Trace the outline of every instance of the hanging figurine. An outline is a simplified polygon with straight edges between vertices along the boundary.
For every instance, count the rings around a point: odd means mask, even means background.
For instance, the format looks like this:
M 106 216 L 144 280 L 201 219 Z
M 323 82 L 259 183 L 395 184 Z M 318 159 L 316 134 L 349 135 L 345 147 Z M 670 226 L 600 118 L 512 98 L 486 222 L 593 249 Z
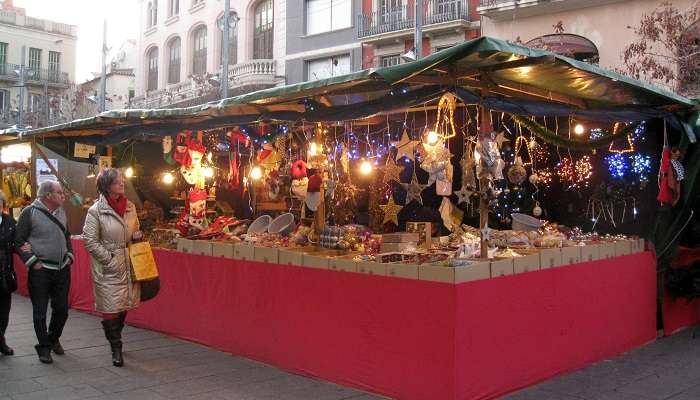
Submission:
M 684 169 L 681 162 L 682 154 L 679 148 L 675 147 L 670 150 L 666 144 L 663 150 L 661 164 L 658 181 L 659 185 L 659 192 L 657 199 L 662 206 L 668 204 L 675 206 L 680 199 L 681 191 L 681 182 L 684 178 Z
M 172 136 L 164 136 L 162 140 L 162 148 L 164 160 L 168 165 L 174 165 L 176 162 L 173 156 L 173 140 Z

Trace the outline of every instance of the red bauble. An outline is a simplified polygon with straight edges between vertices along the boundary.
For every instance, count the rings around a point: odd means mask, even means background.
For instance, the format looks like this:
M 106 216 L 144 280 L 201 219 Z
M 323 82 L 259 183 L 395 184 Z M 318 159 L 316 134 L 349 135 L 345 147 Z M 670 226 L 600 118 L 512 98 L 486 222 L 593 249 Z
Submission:
M 305 177 L 307 177 L 307 164 L 302 160 L 296 160 L 292 165 L 291 172 L 293 179 L 301 179 Z

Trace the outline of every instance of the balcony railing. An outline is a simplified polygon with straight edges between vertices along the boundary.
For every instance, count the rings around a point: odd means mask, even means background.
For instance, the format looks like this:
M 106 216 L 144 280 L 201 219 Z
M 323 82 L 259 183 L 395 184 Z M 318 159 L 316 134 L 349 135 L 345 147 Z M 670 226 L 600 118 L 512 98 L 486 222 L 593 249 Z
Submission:
M 37 29 L 49 32 L 57 33 L 75 37 L 77 36 L 77 28 L 73 25 L 65 24 L 48 20 L 30 17 L 13 10 L 2 9 L 0 12 L 0 23 L 10 24 L 14 25 L 27 27 L 33 29 Z
M 32 83 L 36 82 L 53 84 L 66 85 L 70 83 L 68 73 L 59 71 L 44 69 L 30 69 L 25 67 L 24 71 L 25 75 L 25 81 Z M 19 81 L 20 79 L 18 71 L 20 70 L 20 66 L 16 64 L 0 64 L 0 79 Z
M 368 14 L 360 15 L 358 19 L 358 37 L 361 38 L 399 31 L 415 28 L 415 8 L 412 6 L 403 5 L 398 7 L 372 12 Z M 423 25 L 430 25 L 462 20 L 469 21 L 469 4 L 467 0 L 423 0 Z

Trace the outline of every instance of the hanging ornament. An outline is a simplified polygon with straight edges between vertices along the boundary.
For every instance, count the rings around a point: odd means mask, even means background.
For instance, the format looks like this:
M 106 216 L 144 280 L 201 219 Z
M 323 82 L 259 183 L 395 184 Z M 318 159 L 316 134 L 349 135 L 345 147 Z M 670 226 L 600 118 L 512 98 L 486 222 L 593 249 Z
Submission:
M 492 135 L 485 135 L 477 144 L 475 148 L 475 156 L 477 175 L 477 179 L 482 179 L 503 180 L 503 168 L 505 167 L 505 163 L 502 159 L 496 143 L 493 139 Z
M 268 191 L 268 195 L 270 200 L 277 200 L 280 194 L 281 190 L 283 186 L 283 181 L 278 171 L 274 170 L 269 173 L 268 178 L 266 182 L 266 187 Z
M 238 188 L 240 184 L 240 178 L 238 162 L 238 156 L 233 153 L 229 153 L 229 173 L 227 179 L 228 186 L 229 190 L 233 190 Z
M 457 204 L 469 203 L 470 199 L 474 192 L 463 185 L 460 190 L 455 192 L 458 198 Z
M 542 215 L 543 211 L 538 202 L 537 201 L 532 211 L 532 215 L 539 218 Z
M 658 180 L 659 188 L 659 193 L 656 199 L 663 205 L 672 204 L 674 207 L 680 199 L 681 189 L 681 182 L 684 178 L 684 170 L 680 161 L 682 157 L 680 150 L 676 147 L 669 149 L 666 133 L 664 131 L 664 147 L 662 153 L 661 163 Z
M 448 230 L 452 232 L 456 230 L 456 228 L 461 226 L 462 219 L 464 214 L 463 211 L 458 208 L 450 201 L 448 197 L 443 197 L 439 210 L 443 224 Z
M 183 177 L 188 184 L 196 185 L 200 188 L 203 188 L 205 179 L 202 162 L 206 149 L 199 140 L 189 140 L 187 144 L 187 157 L 183 159 L 187 162 L 182 164 L 180 170 Z
M 506 137 L 504 132 L 500 132 L 496 135 L 495 139 L 496 143 L 499 150 L 503 148 L 503 143 L 506 142 L 511 142 L 509 141 L 511 140 Z
M 454 113 L 456 109 L 456 104 L 457 100 L 454 94 L 450 93 L 445 93 L 440 99 L 438 104 L 436 120 L 434 131 L 440 139 L 448 139 L 456 136 L 456 131 L 454 123 Z
M 626 136 L 627 144 L 627 148 L 618 149 L 614 149 L 615 141 L 612 141 L 609 146 L 609 152 L 613 153 L 618 154 L 630 153 L 635 151 L 632 135 L 630 132 Z M 620 127 L 620 123 L 615 123 L 613 130 L 613 136 L 618 134 Z
M 396 161 L 403 157 L 405 157 L 411 161 L 415 161 L 415 155 L 414 155 L 416 147 L 420 144 L 420 142 L 411 140 L 406 130 L 404 130 L 401 138 L 399 142 L 391 142 L 397 149 Z
M 164 160 L 168 165 L 174 165 L 176 162 L 173 156 L 173 140 L 172 136 L 164 136 L 162 140 L 162 148 Z
M 471 147 L 473 146 L 466 145 L 464 149 L 463 159 L 459 162 L 462 170 L 462 187 L 475 188 L 476 186 L 476 177 L 474 171 L 475 162 L 474 157 L 474 153 Z
M 450 161 L 452 155 L 449 149 L 445 148 L 444 141 L 440 140 L 433 146 L 423 144 L 423 153 L 425 153 L 420 168 L 429 173 L 428 187 L 438 181 L 440 186 L 437 193 L 444 196 L 451 194 L 451 184 L 453 176 L 453 167 Z
M 409 204 L 413 200 L 417 201 L 419 204 L 423 205 L 423 202 L 421 194 L 427 185 L 421 185 L 419 182 L 415 172 L 414 172 L 410 183 L 403 183 L 401 184 L 406 191 L 407 191 L 405 205 Z
M 536 185 L 538 184 L 538 180 L 539 178 L 537 173 L 535 172 L 533 172 L 529 177 L 528 179 L 529 181 L 532 185 Z
M 322 200 L 320 194 L 321 185 L 323 184 L 323 179 L 320 173 L 318 171 L 312 175 L 308 179 L 308 184 L 306 192 L 305 202 L 308 208 L 312 211 L 316 211 L 319 205 Z
M 206 228 L 207 224 L 206 215 L 206 201 L 208 197 L 208 194 L 206 190 L 194 187 L 189 190 L 188 199 L 188 207 L 189 211 L 188 216 L 188 224 L 192 227 L 202 230 Z
M 302 179 L 307 177 L 307 165 L 305 161 L 301 160 L 296 160 L 292 165 L 291 170 L 291 174 L 293 179 Z
M 379 205 L 379 206 L 383 212 L 384 216 L 382 224 L 387 224 L 385 223 L 391 222 L 398 226 L 399 225 L 398 218 L 398 213 L 402 210 L 402 206 L 395 203 L 393 196 L 391 196 L 388 203 L 384 205 Z
M 624 178 L 629 168 L 627 163 L 627 159 L 620 153 L 614 153 L 616 154 L 611 154 L 605 157 L 605 159 L 608 165 L 608 169 L 612 177 L 616 179 L 620 179 Z
M 343 144 L 341 148 L 340 165 L 341 163 L 342 172 L 345 174 L 349 174 L 350 168 L 350 166 L 348 152 L 347 148 L 345 144 Z
M 294 195 L 302 200 L 306 197 L 309 180 L 305 175 L 303 178 L 297 179 L 293 179 L 291 185 L 291 190 Z
M 383 183 L 389 183 L 390 181 L 394 181 L 401 184 L 400 176 L 401 171 L 402 172 L 404 168 L 403 166 L 399 166 L 394 162 L 387 157 L 387 161 L 384 170 Z
M 176 139 L 176 144 L 175 151 L 173 155 L 174 160 L 179 164 L 187 168 L 191 165 L 191 160 L 189 157 L 188 147 L 188 143 L 191 137 L 191 131 L 186 130 L 177 134 Z
M 521 157 L 517 157 L 515 163 L 509 169 L 507 175 L 510 182 L 515 185 L 521 185 L 525 180 L 527 176 L 527 171 L 523 165 Z

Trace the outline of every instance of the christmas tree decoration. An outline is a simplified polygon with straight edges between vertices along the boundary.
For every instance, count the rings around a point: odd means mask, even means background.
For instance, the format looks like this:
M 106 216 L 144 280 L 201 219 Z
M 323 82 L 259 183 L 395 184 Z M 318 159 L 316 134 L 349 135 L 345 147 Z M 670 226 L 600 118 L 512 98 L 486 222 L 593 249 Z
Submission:
M 350 166 L 348 152 L 347 148 L 345 144 L 344 143 L 341 147 L 340 165 L 341 165 L 342 172 L 345 174 L 349 174 L 350 170 Z
M 465 186 L 463 185 L 460 190 L 455 192 L 458 198 L 457 204 L 461 204 L 470 202 L 470 198 L 474 193 L 474 191 L 470 190 Z
M 390 222 L 398 226 L 399 225 L 398 218 L 398 213 L 402 210 L 402 206 L 395 203 L 393 196 L 391 196 L 388 203 L 384 205 L 379 205 L 379 206 L 383 212 L 384 216 L 382 222 L 384 224 Z
M 387 161 L 384 170 L 383 183 L 389 183 L 390 181 L 394 181 L 398 183 L 401 183 L 400 177 L 400 173 L 403 171 L 404 167 L 398 165 L 389 158 L 387 156 Z
M 542 215 L 543 211 L 539 204 L 539 202 L 536 202 L 536 204 L 533 209 L 532 211 L 532 215 L 536 217 L 540 217 Z
M 506 142 L 511 142 L 509 141 L 511 140 L 506 137 L 504 132 L 500 132 L 496 135 L 495 140 L 496 142 L 499 150 L 503 148 L 503 143 Z
M 428 133 L 428 144 L 432 145 L 436 143 L 438 138 L 443 140 L 452 138 L 457 135 L 454 122 L 454 113 L 456 109 L 456 104 L 457 100 L 454 94 L 450 93 L 446 93 L 439 99 L 435 127 L 432 132 L 435 132 L 435 137 L 431 140 L 429 131 Z
M 206 201 L 208 197 L 208 194 L 206 190 L 194 187 L 189 190 L 188 197 L 188 209 L 189 209 L 187 221 L 190 227 L 193 227 L 201 230 L 205 229 L 207 225 L 206 212 Z
M 479 140 L 475 148 L 474 157 L 476 164 L 477 179 L 503 180 L 503 170 L 505 166 L 505 162 L 502 160 L 501 155 L 496 142 L 490 135 L 486 135 L 480 140 Z
M 448 197 L 443 197 L 439 210 L 443 224 L 449 231 L 453 232 L 456 228 L 460 226 L 463 216 L 463 211 L 458 208 L 452 203 Z
M 588 187 L 592 176 L 592 166 L 590 158 L 588 155 L 584 155 L 581 159 L 577 160 L 575 164 L 576 178 L 576 182 L 579 187 Z
M 617 153 L 606 156 L 605 159 L 608 165 L 608 169 L 612 177 L 616 179 L 620 179 L 624 178 L 629 169 L 626 157 L 625 157 L 620 153 Z
M 537 173 L 535 172 L 533 172 L 529 177 L 528 179 L 531 184 L 533 185 L 537 185 L 539 181 L 539 177 Z
M 627 133 L 626 138 L 628 147 L 624 148 L 615 148 L 615 143 L 614 141 L 610 143 L 608 150 L 612 153 L 621 154 L 631 153 L 635 151 L 635 147 L 632 139 L 632 135 Z
M 291 174 L 293 179 L 302 179 L 307 177 L 307 165 L 305 161 L 301 160 L 296 160 L 292 165 L 291 170 Z
M 238 161 L 238 156 L 233 153 L 229 153 L 229 170 L 227 178 L 227 184 L 229 190 L 233 190 L 237 189 L 240 185 L 240 175 Z
M 406 196 L 405 205 L 409 204 L 413 200 L 417 201 L 419 204 L 423 205 L 423 202 L 421 194 L 423 190 L 428 186 L 426 185 L 421 185 L 419 182 L 415 172 L 414 172 L 410 183 L 402 183 L 401 185 L 407 192 Z
M 460 160 L 460 166 L 462 170 L 462 186 L 469 188 L 476 188 L 476 178 L 474 170 L 475 164 L 474 153 L 470 146 L 467 143 L 464 148 L 464 152 L 462 160 Z
M 637 153 L 632 156 L 632 171 L 636 176 L 640 184 L 646 184 L 649 179 L 649 175 L 652 169 L 651 162 L 651 157 L 647 155 Z
M 507 175 L 508 179 L 512 184 L 517 185 L 521 185 L 525 180 L 527 176 L 527 172 L 524 166 L 520 157 L 516 157 L 516 161 L 508 170 Z
M 390 142 L 397 148 L 396 161 L 403 157 L 405 157 L 411 161 L 415 161 L 415 157 L 414 153 L 416 148 L 420 143 L 419 141 L 414 141 L 409 138 L 408 132 L 405 129 L 399 142 Z

